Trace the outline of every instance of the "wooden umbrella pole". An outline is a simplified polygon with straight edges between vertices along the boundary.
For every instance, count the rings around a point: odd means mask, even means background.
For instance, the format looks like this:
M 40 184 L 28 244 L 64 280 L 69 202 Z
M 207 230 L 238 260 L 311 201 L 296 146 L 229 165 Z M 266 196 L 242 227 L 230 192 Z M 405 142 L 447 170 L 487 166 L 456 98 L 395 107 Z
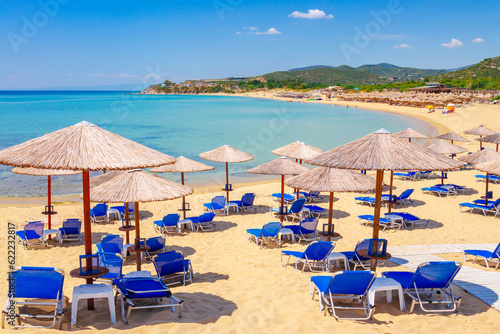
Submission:
M 393 181 L 393 171 L 391 171 L 390 176 L 390 181 L 389 196 L 389 200 L 388 213 L 391 214 L 392 208 L 392 199 Z
M 51 205 L 51 175 L 48 175 L 48 211 L 52 211 L 50 207 Z M 48 217 L 48 229 L 51 229 L 51 216 L 52 216 L 49 212 Z M 50 241 L 51 240 L 51 236 L 50 233 L 48 237 Z
M 330 241 L 331 241 L 331 236 L 333 231 L 331 229 L 332 220 L 333 212 L 333 205 L 334 193 L 332 192 L 330 192 L 329 203 L 329 208 L 328 225 L 329 223 L 328 230 L 328 235 L 327 240 Z
M 186 219 L 185 202 L 185 196 L 182 196 L 182 207 L 183 215 L 183 219 Z M 181 182 L 183 186 L 184 184 L 184 172 L 181 172 Z
M 229 203 L 229 189 L 228 187 L 229 183 L 228 168 L 228 164 L 226 161 L 226 187 L 225 185 L 226 189 L 226 203 Z
M 375 207 L 374 215 L 373 232 L 373 239 L 378 239 L 379 235 L 379 226 L 380 216 L 381 202 L 382 188 L 384 172 L 383 170 L 377 170 L 376 177 L 376 184 Z M 375 272 L 377 264 L 377 259 L 371 259 L 371 270 Z
M 282 212 L 284 205 L 284 185 L 285 175 L 281 175 L 281 207 L 279 211 L 280 215 L 280 222 L 283 223 L 283 210 Z
M 482 150 L 483 146 L 482 147 L 482 142 L 480 139 L 480 150 Z M 480 138 L 482 138 L 482 135 L 480 135 Z
M 125 211 L 126 227 L 130 227 L 129 212 L 129 203 L 125 203 Z M 126 232 L 126 243 L 129 244 L 130 244 L 129 231 L 127 228 Z
M 486 188 L 485 201 L 485 205 L 488 205 L 488 199 L 487 195 L 488 197 L 489 180 L 489 173 L 486 173 Z
M 134 203 L 135 223 L 135 232 L 136 238 L 140 238 L 140 232 L 139 213 L 139 203 L 137 202 Z M 141 251 L 139 250 L 135 253 L 137 253 L 137 271 L 141 271 Z
M 89 171 L 87 170 L 82 171 L 83 195 L 84 226 L 85 248 L 85 255 L 89 255 L 92 254 L 92 237 L 91 232 L 90 209 L 90 190 Z M 89 256 L 86 260 L 86 269 L 91 272 L 92 269 L 92 260 Z M 89 311 L 94 309 L 94 299 L 87 299 L 87 304 Z M 85 280 L 87 284 L 93 284 L 93 280 L 94 279 L 90 278 Z
M 496 148 L 497 153 L 499 149 L 499 145 L 497 142 L 496 147 Z

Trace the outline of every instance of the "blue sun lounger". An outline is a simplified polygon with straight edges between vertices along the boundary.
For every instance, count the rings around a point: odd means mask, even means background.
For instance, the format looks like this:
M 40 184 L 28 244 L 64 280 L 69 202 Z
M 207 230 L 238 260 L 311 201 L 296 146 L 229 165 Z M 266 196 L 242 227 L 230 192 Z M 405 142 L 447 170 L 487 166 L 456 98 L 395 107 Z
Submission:
M 63 316 L 63 293 L 64 273 L 63 269 L 42 267 L 16 267 L 8 273 L 9 283 L 14 293 L 7 300 L 6 308 L 2 318 L 2 328 L 4 328 L 6 321 L 17 327 L 40 327 L 49 328 L 54 326 L 58 321 L 58 328 L 60 329 Z M 50 324 L 32 325 L 14 325 L 15 321 L 27 320 L 31 318 L 35 318 L 48 320 L 52 320 Z M 45 314 L 36 311 L 40 306 L 51 310 Z M 15 316 L 15 320 L 11 323 L 9 315 Z
M 397 221 L 391 219 L 380 217 L 379 222 L 380 226 L 383 227 L 383 232 L 387 227 L 391 228 L 395 228 L 400 229 L 402 226 L 402 224 L 397 222 Z M 365 226 L 369 223 L 373 223 L 374 221 L 374 215 L 359 215 L 358 218 L 360 226 L 365 225 Z
M 286 203 L 290 203 L 296 200 L 296 197 L 290 194 L 284 193 L 283 195 L 285 204 Z M 273 193 L 272 196 L 275 201 L 280 202 L 281 200 L 281 193 Z
M 326 209 L 316 205 L 304 205 L 304 210 L 309 212 L 309 215 L 319 217 L 324 214 L 326 215 L 328 213 L 328 209 Z
M 162 220 L 154 221 L 154 226 L 155 232 L 164 234 L 171 233 L 179 233 L 180 235 L 180 230 L 178 227 L 178 223 L 180 218 L 180 214 L 169 214 L 165 216 L 164 216 Z
M 392 176 L 397 176 L 404 180 L 416 180 L 420 178 L 420 173 L 418 172 L 411 172 L 405 173 L 397 172 L 392 174 L 394 175 Z
M 255 213 L 256 207 L 254 206 L 255 194 L 253 193 L 247 193 L 242 196 L 241 200 L 237 201 L 231 201 L 228 203 L 235 203 L 238 207 L 238 209 L 245 211 L 248 209 L 252 209 Z
M 500 177 L 496 175 L 492 174 L 489 174 L 489 181 L 494 182 L 496 184 L 498 184 L 500 181 Z M 475 175 L 477 181 L 481 181 L 480 180 L 486 181 L 486 175 L 484 175 L 478 174 L 480 175 Z
M 355 200 L 357 204 L 368 204 L 371 208 L 374 204 L 375 206 L 375 198 L 371 197 L 355 197 Z
M 225 210 L 226 198 L 223 196 L 215 196 L 211 201 L 211 203 L 204 203 L 204 210 L 208 212 L 214 212 L 214 214 L 216 210 L 220 212 L 224 212 Z
M 186 281 L 193 282 L 193 270 L 191 262 L 189 259 L 185 259 L 181 251 L 170 251 L 168 252 L 161 253 L 154 257 L 153 261 L 158 277 L 164 280 L 168 280 L 169 284 L 181 282 L 185 285 Z
M 197 217 L 189 217 L 179 222 L 179 225 L 186 224 L 191 226 L 191 230 L 194 231 L 194 230 L 198 231 L 200 229 L 203 231 L 211 231 L 215 230 L 215 222 L 214 224 L 213 220 L 215 217 L 215 213 L 211 212 L 207 212 Z
M 44 223 L 40 221 L 33 221 L 35 222 L 30 222 L 25 225 L 23 231 L 17 231 L 16 234 L 18 238 L 18 242 L 21 242 L 23 248 L 31 248 L 35 246 L 44 245 L 42 238 L 43 234 L 44 227 Z
M 145 277 L 137 278 L 123 278 L 114 281 L 117 291 L 121 296 L 121 306 L 122 320 L 125 324 L 128 322 L 132 310 L 137 309 L 156 308 L 171 307 L 173 312 L 175 312 L 175 307 L 179 308 L 178 318 L 182 317 L 183 301 L 178 299 L 173 296 L 169 288 L 158 278 Z M 158 304 L 139 306 L 135 304 L 137 300 L 161 301 L 164 298 L 170 298 L 170 304 Z M 128 304 L 128 310 L 126 315 L 125 312 L 126 304 Z
M 358 251 L 364 250 L 368 250 L 370 243 L 370 239 L 359 240 L 358 242 L 354 250 L 355 251 L 349 251 L 339 252 L 342 254 L 348 259 L 349 263 L 355 264 L 354 265 L 354 271 L 359 266 L 363 268 L 364 269 L 369 269 L 370 267 L 371 259 L 369 258 L 364 257 L 358 253 L 360 252 Z
M 473 203 L 461 203 L 459 204 L 459 208 L 461 213 L 462 213 L 466 212 L 461 209 L 463 208 L 467 208 L 470 210 L 467 212 L 471 213 L 474 211 L 478 211 L 482 212 L 486 217 L 489 212 L 496 214 L 494 215 L 497 216 L 500 212 L 500 198 L 493 202 L 488 202 L 491 204 L 485 205 Z
M 316 240 L 318 236 L 316 231 L 318 223 L 318 218 L 303 218 L 299 225 L 287 225 L 282 228 L 288 228 L 294 233 L 295 237 L 299 239 L 299 242 L 303 240 L 306 241 L 312 241 Z
M 430 220 L 422 219 L 412 214 L 405 212 L 391 212 L 391 214 L 386 213 L 385 215 L 387 219 L 387 217 L 394 216 L 401 217 L 403 220 L 403 226 L 407 228 L 410 223 L 412 228 L 415 225 L 427 225 L 429 221 Z
M 282 243 L 279 239 L 278 234 L 281 228 L 281 222 L 271 222 L 263 226 L 262 229 L 246 229 L 247 240 L 251 240 L 253 238 L 258 247 L 261 241 L 261 246 L 265 244 L 274 244 L 279 245 Z
M 460 298 L 454 295 L 451 286 L 451 282 L 461 268 L 461 263 L 452 261 L 444 261 L 440 262 L 426 262 L 419 265 L 415 273 L 410 272 L 396 271 L 383 272 L 382 276 L 393 279 L 400 283 L 405 293 L 412 298 L 412 302 L 409 313 L 413 312 L 414 307 L 417 301 L 424 312 L 453 312 L 457 310 L 460 304 Z M 424 307 L 424 304 L 445 304 L 449 309 L 444 309 L 434 308 L 432 309 Z
M 313 241 L 303 252 L 297 251 L 281 251 L 281 265 L 285 267 L 289 264 L 289 261 L 292 256 L 295 260 L 295 270 L 297 270 L 297 263 L 303 263 L 302 273 L 307 266 L 310 271 L 314 272 L 319 270 L 314 269 L 320 269 L 319 271 L 328 271 L 329 269 L 329 265 L 326 260 L 328 256 L 334 248 L 335 246 L 332 242 L 324 241 Z M 288 256 L 287 263 L 283 265 L 283 255 Z
M 334 317 L 338 319 L 367 320 L 372 318 L 374 311 L 374 306 L 370 305 L 368 298 L 368 292 L 375 279 L 375 272 L 367 271 L 342 271 L 330 276 L 314 276 L 310 278 L 310 283 L 313 287 L 312 295 L 314 296 L 318 291 L 320 311 L 322 306 L 322 301 L 325 305 L 325 315 L 330 308 Z M 364 316 L 356 318 L 341 317 L 337 312 L 341 310 L 363 310 Z M 348 306 L 335 305 L 335 300 L 342 300 L 344 303 L 351 302 Z
M 150 249 L 140 253 L 143 258 L 145 257 L 150 258 L 148 259 L 153 260 L 153 255 L 166 251 L 165 244 L 165 238 L 162 236 L 156 236 L 158 237 L 147 238 L 145 242 L 149 248 Z M 144 245 L 144 242 L 141 242 L 141 245 Z
M 484 260 L 487 268 L 489 268 L 489 262 L 496 264 L 495 269 L 499 269 L 498 268 L 500 264 L 500 243 L 499 243 L 493 252 L 485 250 L 464 250 L 463 253 L 465 263 L 466 261 L 466 255 L 471 255 L 475 257 L 472 263 L 473 263 L 479 258 L 485 259 Z
M 62 228 L 59 229 L 60 238 L 59 241 L 61 245 L 64 241 L 78 241 L 82 244 L 82 236 L 81 229 L 82 221 L 79 219 L 65 219 L 62 224 Z
M 421 188 L 422 192 L 422 193 L 437 194 L 439 197 L 453 195 L 457 195 L 457 192 L 454 187 L 443 187 L 439 185 L 440 186 L 434 186 Z
M 101 203 L 96 205 L 90 210 L 90 214 L 91 222 L 94 223 L 98 223 L 102 222 L 109 223 L 108 219 L 107 212 L 108 207 L 106 203 Z

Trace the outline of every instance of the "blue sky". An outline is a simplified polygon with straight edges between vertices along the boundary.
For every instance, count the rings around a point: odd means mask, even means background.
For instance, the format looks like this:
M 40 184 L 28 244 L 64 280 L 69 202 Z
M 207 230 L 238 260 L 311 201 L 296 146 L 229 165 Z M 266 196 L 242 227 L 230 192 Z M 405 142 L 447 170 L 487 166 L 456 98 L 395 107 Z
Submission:
M 0 8 L 0 89 L 22 89 L 56 87 L 133 84 L 146 85 L 167 79 L 177 82 L 187 79 L 258 75 L 274 71 L 319 64 L 336 66 L 344 64 L 355 66 L 385 62 L 397 65 L 424 68 L 453 68 L 473 64 L 485 58 L 499 56 L 500 42 L 498 35 L 500 6 L 499 0 L 469 1 L 427 1 L 378 1 L 317 1 L 233 0 L 181 1 L 159 0 L 155 1 L 75 0 L 1 0 Z

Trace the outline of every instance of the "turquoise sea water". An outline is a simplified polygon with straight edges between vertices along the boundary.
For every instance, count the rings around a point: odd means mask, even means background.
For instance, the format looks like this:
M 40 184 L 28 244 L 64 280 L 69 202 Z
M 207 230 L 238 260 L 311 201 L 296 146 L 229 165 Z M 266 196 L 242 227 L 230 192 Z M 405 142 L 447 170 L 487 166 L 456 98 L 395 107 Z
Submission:
M 215 166 L 213 171 L 186 174 L 186 183 L 191 184 L 224 184 L 224 164 L 208 162 L 198 157 L 200 153 L 227 144 L 253 154 L 255 160 L 239 164 L 230 164 L 231 182 L 258 180 L 259 176 L 245 174 L 246 170 L 276 158 L 271 150 L 298 140 L 303 141 L 324 150 L 328 150 L 358 138 L 383 127 L 394 133 L 409 127 L 428 134 L 433 134 L 435 130 L 425 123 L 409 117 L 361 109 L 329 105 L 293 103 L 263 99 L 226 96 L 148 96 L 114 92 L 0 92 L 0 150 L 70 125 L 86 120 L 106 129 L 175 157 L 182 155 Z M 44 196 L 46 192 L 46 178 L 12 174 L 9 166 L 0 166 L 0 196 Z M 78 194 L 81 189 L 81 176 L 60 176 L 53 178 L 53 193 L 57 195 Z M 180 181 L 180 174 L 161 174 L 167 178 L 174 181 Z

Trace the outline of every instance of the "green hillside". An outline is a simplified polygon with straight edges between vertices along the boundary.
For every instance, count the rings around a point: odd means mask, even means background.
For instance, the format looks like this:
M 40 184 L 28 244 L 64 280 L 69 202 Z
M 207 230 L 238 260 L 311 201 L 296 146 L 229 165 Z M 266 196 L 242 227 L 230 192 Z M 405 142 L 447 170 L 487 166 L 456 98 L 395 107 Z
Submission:
M 434 76 L 442 74 L 449 72 L 448 70 L 442 69 L 420 69 L 408 67 L 400 67 L 393 65 L 385 63 L 373 65 L 363 65 L 356 68 L 358 70 L 363 70 L 375 74 L 379 76 L 391 78 L 396 82 L 402 82 L 412 80 L 419 80 L 429 76 Z
M 306 83 L 320 83 L 326 85 L 337 85 L 341 84 L 360 85 L 375 84 L 392 82 L 393 80 L 389 78 L 380 76 L 376 74 L 346 66 L 339 68 L 331 68 L 323 67 L 303 70 L 287 71 L 282 71 L 274 72 L 263 75 L 264 79 L 268 81 L 272 79 L 282 81 L 295 79 L 299 79 Z
M 450 86 L 474 89 L 500 89 L 500 56 L 498 57 L 488 58 L 476 64 L 457 71 L 447 73 L 436 76 L 431 76 L 426 80 L 440 82 Z

